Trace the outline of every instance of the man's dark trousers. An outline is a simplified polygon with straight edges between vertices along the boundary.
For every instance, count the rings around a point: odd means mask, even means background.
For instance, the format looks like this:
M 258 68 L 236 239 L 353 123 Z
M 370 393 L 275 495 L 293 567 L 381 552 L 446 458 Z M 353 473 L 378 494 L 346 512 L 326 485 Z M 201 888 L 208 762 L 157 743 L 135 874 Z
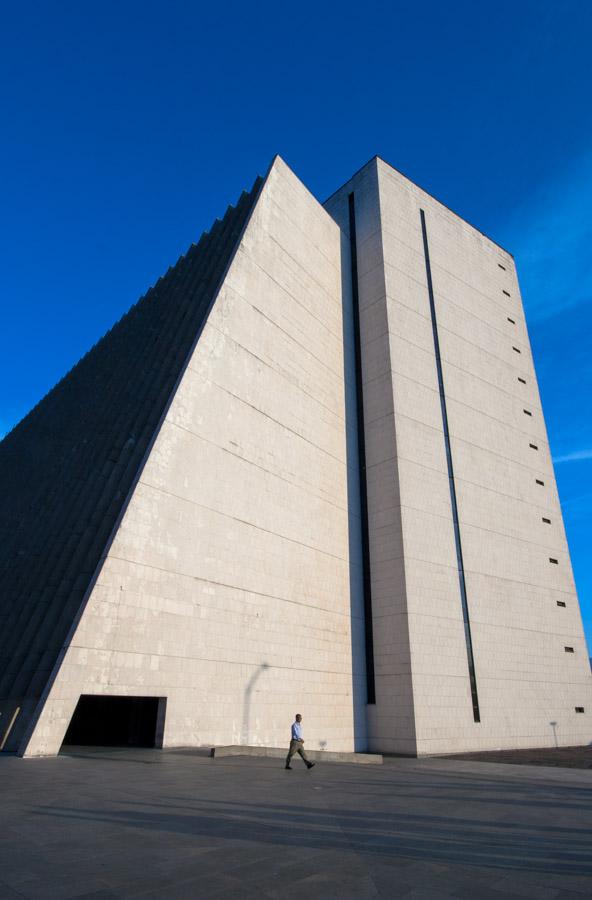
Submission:
M 292 739 L 290 743 L 288 754 L 286 760 L 286 767 L 290 766 L 291 760 L 294 755 L 298 753 L 308 767 L 310 763 L 305 753 L 303 746 L 303 741 Z

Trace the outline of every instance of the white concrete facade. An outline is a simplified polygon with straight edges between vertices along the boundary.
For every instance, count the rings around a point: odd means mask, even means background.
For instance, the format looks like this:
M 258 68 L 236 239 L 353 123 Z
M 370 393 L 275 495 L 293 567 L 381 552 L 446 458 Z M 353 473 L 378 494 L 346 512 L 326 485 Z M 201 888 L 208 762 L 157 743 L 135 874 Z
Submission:
M 348 195 L 355 197 L 363 370 L 377 702 L 369 711 L 370 748 L 419 755 L 472 750 L 582 744 L 591 740 L 592 678 L 534 368 L 513 257 L 380 159 L 373 160 L 325 204 L 345 232 L 348 228 Z M 420 214 L 424 210 L 429 249 L 479 703 L 480 723 L 473 716 L 443 424 Z
M 21 752 L 28 756 L 57 754 L 80 694 L 167 697 L 163 746 L 234 744 L 283 746 L 293 713 L 303 712 L 310 749 L 383 751 L 418 755 L 480 749 L 581 744 L 592 740 L 592 679 L 513 257 L 378 158 L 373 160 L 322 207 L 279 157 L 273 163 L 201 336 L 195 347 L 67 645 Z M 348 198 L 355 197 L 376 703 L 367 706 L 352 308 Z M 473 717 L 444 431 L 419 210 L 426 220 L 481 720 Z

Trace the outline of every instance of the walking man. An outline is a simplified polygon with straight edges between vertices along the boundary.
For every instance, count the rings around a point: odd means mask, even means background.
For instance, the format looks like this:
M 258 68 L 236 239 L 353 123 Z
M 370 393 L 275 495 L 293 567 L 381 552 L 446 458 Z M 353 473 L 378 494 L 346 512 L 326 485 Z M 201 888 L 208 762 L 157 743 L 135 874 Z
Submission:
M 302 718 L 301 714 L 296 714 L 295 721 L 291 727 L 291 737 L 290 744 L 285 766 L 286 770 L 291 770 L 291 760 L 295 753 L 299 754 L 308 769 L 314 767 L 315 763 L 308 760 L 303 748 L 304 742 L 302 735 L 302 728 L 301 726 Z

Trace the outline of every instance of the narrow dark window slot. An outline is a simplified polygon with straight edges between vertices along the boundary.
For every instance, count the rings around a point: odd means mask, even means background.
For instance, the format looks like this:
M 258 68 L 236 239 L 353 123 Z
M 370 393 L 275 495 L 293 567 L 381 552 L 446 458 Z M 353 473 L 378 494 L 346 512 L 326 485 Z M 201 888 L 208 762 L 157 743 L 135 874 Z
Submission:
M 549 518 L 543 517 L 542 516 L 542 521 L 547 524 L 551 524 L 551 520 Z
M 575 707 L 575 712 L 578 713 L 584 713 L 585 709 L 584 707 Z
M 569 646 L 565 646 L 564 649 L 566 653 L 574 653 L 574 648 Z
M 506 271 L 506 267 L 499 263 L 498 262 L 498 267 L 504 271 Z
M 556 601 L 558 607 L 566 607 L 566 603 L 563 601 Z
M 376 703 L 371 582 L 367 479 L 364 420 L 360 319 L 358 278 L 355 203 L 354 193 L 350 193 L 348 198 L 349 210 L 350 250 L 355 357 L 356 385 L 357 431 L 362 549 L 362 566 L 366 671 L 367 693 L 367 704 Z
M 529 446 L 531 449 L 538 450 L 538 446 L 536 444 L 530 443 Z
M 515 321 L 516 320 L 511 319 L 513 318 L 507 317 L 507 321 L 511 323 L 512 324 L 516 324 Z
M 517 380 L 521 383 L 524 384 L 526 384 L 526 380 L 523 378 L 518 376 Z
M 544 486 L 545 482 L 543 480 L 537 479 L 536 480 L 536 484 Z
M 549 558 L 549 561 L 550 563 L 558 565 L 558 559 L 554 558 Z
M 522 351 L 518 348 L 514 346 L 511 348 L 516 352 L 520 354 L 521 352 Z
M 509 292 L 505 290 L 503 290 L 504 295 L 507 295 L 505 296 L 509 297 L 511 296 Z
M 523 409 L 524 414 L 529 415 L 527 416 L 532 416 L 532 412 L 526 409 Z
M 464 567 L 456 491 L 444 385 L 443 372 L 439 341 L 435 301 L 432 278 L 426 222 L 424 210 L 420 208 L 420 214 L 432 329 L 444 438 L 455 541 L 465 639 L 474 723 L 480 723 L 480 713 L 474 657 Z

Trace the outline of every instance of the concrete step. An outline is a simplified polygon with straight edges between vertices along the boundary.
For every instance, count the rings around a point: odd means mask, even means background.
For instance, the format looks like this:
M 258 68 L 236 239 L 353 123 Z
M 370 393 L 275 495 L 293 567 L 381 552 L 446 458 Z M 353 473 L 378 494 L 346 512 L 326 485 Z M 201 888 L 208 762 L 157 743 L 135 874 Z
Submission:
M 369 765 L 382 765 L 384 757 L 380 754 L 318 750 L 311 750 L 305 748 L 306 755 L 313 762 L 330 762 Z M 281 759 L 285 760 L 288 750 L 287 746 L 283 748 L 240 745 L 212 747 L 209 755 L 216 758 L 235 756 L 264 757 Z M 292 762 L 293 766 L 302 761 L 296 754 Z

